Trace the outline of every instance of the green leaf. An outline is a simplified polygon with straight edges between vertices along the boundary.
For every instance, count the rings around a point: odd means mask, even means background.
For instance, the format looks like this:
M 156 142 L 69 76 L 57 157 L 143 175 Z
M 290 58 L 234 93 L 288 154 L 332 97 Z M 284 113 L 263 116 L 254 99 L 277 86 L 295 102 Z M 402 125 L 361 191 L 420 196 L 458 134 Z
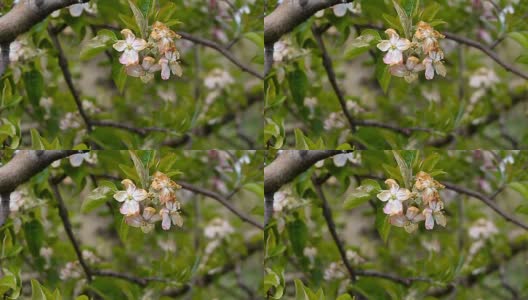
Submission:
M 46 149 L 42 140 L 42 138 L 39 133 L 35 128 L 31 128 L 30 130 L 32 146 L 32 149 L 37 150 L 46 150 Z
M 130 0 L 128 0 L 129 4 L 130 7 L 132 11 L 137 25 L 140 31 L 141 37 L 146 40 L 147 35 L 148 23 L 145 17 L 139 8 Z
M 406 188 L 409 189 L 411 188 L 412 170 L 405 160 L 401 156 L 399 151 L 393 150 L 392 152 L 395 159 L 397 163 Z
M 390 70 L 389 69 L 389 65 L 386 65 L 383 61 L 381 55 L 377 63 L 376 68 L 376 72 L 375 70 L 377 80 L 384 93 L 387 94 L 388 88 L 390 84 L 391 78 Z
M 5 277 L 0 278 L 0 295 L 4 295 L 10 290 L 15 290 L 17 289 L 17 285 L 16 278 L 14 275 L 10 274 L 8 275 L 3 276 Z
M 391 229 L 391 225 L 389 221 L 389 216 L 387 215 L 383 212 L 383 208 L 384 204 L 380 204 L 377 208 L 376 213 L 375 226 L 382 240 L 386 243 Z
M 39 282 L 34 279 L 31 279 L 31 285 L 32 293 L 31 300 L 47 300 L 44 292 Z
M 349 194 L 348 193 L 347 198 L 344 203 L 344 209 L 352 209 L 361 205 L 369 200 L 376 194 L 380 191 L 381 188 L 377 181 L 371 179 L 367 179 L 362 182 L 362 184 Z
M 244 34 L 244 36 L 245 38 L 251 41 L 260 49 L 264 49 L 264 39 L 263 34 L 255 32 L 248 32 Z
M 381 37 L 377 31 L 372 29 L 367 29 L 362 32 L 360 36 L 355 39 L 351 42 L 349 47 L 345 51 L 344 57 L 347 59 L 351 59 L 367 51 L 376 45 L 381 39 Z
M 515 212 L 528 215 L 528 205 L 524 204 L 525 205 L 519 205 L 515 210 Z
M 304 100 L 306 93 L 309 84 L 308 79 L 304 71 L 303 71 L 297 66 L 294 71 L 288 73 L 287 78 L 289 84 L 290 90 L 292 97 L 296 104 L 300 107 L 304 107 Z
M 299 128 L 295 128 L 294 130 L 295 140 L 295 149 L 302 150 L 308 150 L 311 148 L 310 147 L 307 141 L 307 138 Z
M 30 253 L 35 257 L 40 257 L 40 250 L 43 244 L 45 234 L 44 229 L 42 225 L 38 220 L 34 219 L 34 220 L 24 223 L 23 228 L 25 237 Z
M 434 18 L 440 9 L 441 8 L 440 4 L 439 4 L 435 2 L 431 2 L 428 6 L 427 5 L 420 15 L 420 19 L 423 21 L 428 22 L 430 23 Z
M 143 16 L 147 17 L 149 15 L 150 11 L 153 7 L 153 0 L 139 0 L 138 3 L 138 7 L 141 12 Z
M 307 294 L 303 283 L 298 279 L 294 279 L 295 289 L 296 293 L 295 300 L 310 300 L 310 299 Z
M 81 206 L 81 213 L 87 213 L 104 204 L 108 199 L 111 193 L 116 191 L 107 186 L 99 186 L 89 193 L 89 194 L 84 200 Z
M 31 104 L 35 107 L 39 107 L 40 101 L 41 96 L 44 89 L 44 81 L 42 76 L 40 72 L 36 69 L 32 69 L 32 70 L 23 74 L 23 78 L 27 96 Z
M 511 32 L 507 35 L 519 43 L 523 48 L 528 49 L 528 31 L 524 31 L 520 32 Z
M 264 198 L 264 193 L 263 184 L 261 183 L 252 182 L 244 184 L 243 188 L 252 192 L 256 195 L 260 197 L 260 198 Z
M 528 182 L 513 182 L 509 183 L 509 185 L 510 187 L 521 194 L 523 198 L 528 199 Z
M 517 63 L 528 64 L 528 54 L 523 54 L 518 57 L 517 57 L 515 61 L 516 61 Z
M 290 241 L 292 245 L 292 248 L 295 254 L 299 257 L 304 257 L 303 252 L 306 245 L 308 234 L 308 229 L 305 223 L 297 216 L 294 221 L 287 223 L 287 229 Z
M 394 7 L 397 12 L 400 22 L 404 32 L 404 34 L 407 39 L 411 39 L 411 33 L 412 21 L 407 14 L 399 4 L 394 0 L 392 0 Z
M 92 58 L 108 49 L 112 45 L 118 40 L 114 32 L 105 29 L 98 32 L 96 36 L 89 41 L 81 50 L 80 55 L 81 60 L 87 60 Z
M 125 66 L 120 64 L 117 60 L 113 65 L 112 68 L 112 78 L 114 82 L 120 93 L 123 93 L 124 88 L 128 77 L 126 71 Z
M 137 155 L 135 151 L 129 149 L 129 153 L 134 164 L 136 171 L 141 183 L 143 189 L 147 189 L 149 185 L 149 171 Z
M 404 0 L 403 5 L 405 11 L 408 16 L 412 19 L 413 16 L 417 15 L 419 7 L 420 7 L 420 1 L 418 0 Z
M 336 300 L 353 300 L 351 296 L 348 294 L 343 294 L 338 297 L 337 298 Z

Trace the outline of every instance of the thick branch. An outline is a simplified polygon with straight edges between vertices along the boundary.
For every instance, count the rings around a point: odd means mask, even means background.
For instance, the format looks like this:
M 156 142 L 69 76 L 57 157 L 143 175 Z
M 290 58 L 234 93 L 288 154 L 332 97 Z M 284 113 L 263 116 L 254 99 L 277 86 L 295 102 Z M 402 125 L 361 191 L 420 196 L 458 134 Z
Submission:
M 246 223 L 248 223 L 262 230 L 264 229 L 262 225 L 243 212 L 240 211 L 234 206 L 223 196 L 213 191 L 198 187 L 186 182 L 178 181 L 177 183 L 182 186 L 182 188 L 193 192 L 199 194 L 203 195 L 216 200 Z
M 90 0 L 42 0 L 38 1 L 34 0 L 24 0 L 26 1 L 21 1 L 9 12 L 0 18 L 0 44 L 9 43 L 16 39 L 17 36 L 30 30 L 35 25 L 44 19 L 54 11 L 74 4 L 87 2 Z
M 274 194 L 283 185 L 289 182 L 308 169 L 314 164 L 320 160 L 345 152 L 341 150 L 314 150 L 310 151 L 304 150 L 287 150 L 282 152 L 279 156 L 264 169 L 264 186 L 265 194 Z
M 9 42 L 5 42 L 7 43 L 0 44 L 1 49 L 0 58 L 0 78 L 5 72 L 10 62 L 9 53 L 10 55 L 10 44 Z
M 25 182 L 38 173 L 43 170 L 53 162 L 56 160 L 61 159 L 80 152 L 77 150 L 51 150 L 47 151 L 41 150 L 21 150 L 6 164 L 0 168 L 0 193 L 12 192 L 19 185 Z
M 264 18 L 264 39 L 266 45 L 271 45 L 280 39 L 281 36 L 291 31 L 300 24 L 304 22 L 318 11 L 332 6 L 338 4 L 348 2 L 352 2 L 352 0 L 306 0 L 302 1 L 298 0 L 285 0 L 272 12 Z

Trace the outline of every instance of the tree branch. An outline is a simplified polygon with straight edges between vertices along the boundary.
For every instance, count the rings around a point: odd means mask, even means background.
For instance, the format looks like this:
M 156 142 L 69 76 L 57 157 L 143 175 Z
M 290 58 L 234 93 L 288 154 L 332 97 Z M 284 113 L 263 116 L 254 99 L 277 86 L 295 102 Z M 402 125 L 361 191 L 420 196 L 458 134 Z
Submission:
M 17 36 L 28 31 L 36 24 L 43 20 L 54 11 L 74 4 L 88 2 L 89 0 L 28 0 L 24 1 L 21 1 L 16 5 L 10 11 L 0 18 L 0 44 L 10 43 L 15 40 Z
M 153 132 L 171 133 L 171 130 L 167 128 L 155 127 L 137 127 L 130 125 L 122 123 L 109 120 L 91 120 L 90 122 L 93 126 L 108 127 L 116 128 L 128 131 L 139 135 L 145 137 L 148 133 Z
M 351 2 L 354 0 L 285 0 L 272 12 L 264 18 L 264 40 L 266 45 L 271 45 L 280 39 L 281 36 L 291 31 L 300 24 L 304 22 L 318 11 L 332 6 L 337 4 Z
M 280 187 L 289 182 L 299 175 L 307 170 L 314 164 L 320 160 L 342 153 L 347 152 L 340 150 L 314 150 L 310 151 L 306 150 L 284 150 L 277 158 L 264 168 L 264 179 L 265 207 L 264 226 L 267 226 L 271 218 L 273 211 L 273 195 Z
M 460 193 L 476 198 L 480 200 L 501 216 L 507 221 L 512 223 L 528 231 L 528 225 L 515 218 L 504 211 L 489 197 L 476 191 L 460 186 L 447 182 L 441 182 L 446 188 L 454 191 Z
M 66 83 L 73 97 L 79 112 L 86 126 L 87 131 L 89 134 L 92 130 L 92 126 L 91 122 L 82 105 L 79 93 L 75 87 L 73 83 L 72 77 L 69 68 L 68 62 L 65 55 L 57 35 L 53 30 L 52 26 L 48 27 L 48 32 L 52 41 L 58 53 L 58 63 L 61 70 Z
M 480 272 L 474 272 L 464 277 L 455 280 L 444 288 L 432 290 L 426 295 L 436 297 L 441 297 L 447 295 L 455 289 L 456 285 L 462 283 L 466 286 L 471 286 L 477 283 L 480 279 L 497 271 L 501 267 L 501 263 L 505 261 L 509 261 L 517 255 L 524 251 L 528 250 L 528 245 L 525 241 L 524 243 L 511 244 L 511 253 L 503 258 L 502 261 L 499 259 L 495 259 L 489 264 L 483 267 L 479 268 Z
M 0 77 L 4 74 L 8 67 L 10 62 L 9 53 L 10 55 L 10 42 L 5 42 L 7 43 L 0 44 L 1 49 L 0 60 Z
M 342 110 L 348 122 L 352 132 L 356 132 L 356 128 L 354 119 L 350 113 L 347 108 L 345 99 L 343 93 L 339 87 L 337 83 L 335 72 L 333 66 L 332 61 L 327 51 L 322 37 L 322 33 L 314 25 L 312 28 L 312 32 L 322 54 L 322 62 L 326 72 L 329 81 L 337 97 Z
M 206 286 L 214 282 L 218 278 L 234 270 L 239 262 L 245 260 L 251 256 L 258 251 L 262 249 L 262 242 L 252 243 L 247 245 L 247 253 L 240 256 L 239 257 L 216 269 L 217 271 L 211 274 L 206 274 L 197 279 L 196 282 L 201 284 L 201 286 Z M 186 284 L 183 287 L 175 289 L 170 289 L 163 292 L 164 296 L 176 297 L 181 296 L 187 293 L 191 288 L 190 284 Z
M 321 202 L 322 211 L 329 231 L 331 235 L 338 250 L 344 265 L 348 272 L 352 282 L 356 282 L 356 274 L 354 270 L 347 259 L 345 250 L 343 245 L 337 234 L 335 225 L 332 214 L 332 211 L 325 196 L 321 186 L 317 181 L 316 177 L 312 176 L 312 182 L 316 192 Z
M 67 235 L 73 247 L 76 254 L 78 260 L 87 278 L 88 282 L 91 282 L 92 278 L 92 272 L 85 261 L 83 257 L 81 252 L 80 247 L 73 233 L 72 226 L 68 215 L 68 211 L 65 205 L 62 197 L 58 188 L 58 185 L 50 181 L 50 185 L 52 189 L 54 195 L 57 201 L 57 205 L 60 217 Z
M 181 32 L 177 32 L 182 38 L 190 41 L 213 49 L 219 52 L 243 71 L 248 73 L 262 80 L 264 79 L 264 76 L 250 67 L 245 65 L 241 62 L 233 55 L 232 55 L 230 50 L 226 48 L 221 45 L 209 40 L 199 37 L 197 37 L 188 33 L 179 31 Z
M 265 228 L 261 224 L 244 213 L 240 211 L 234 206 L 223 196 L 213 191 L 198 187 L 186 182 L 178 181 L 177 183 L 184 189 L 197 193 L 216 200 L 246 223 L 248 223 L 262 230 Z
M 17 186 L 25 182 L 35 175 L 43 170 L 53 162 L 71 155 L 82 152 L 78 150 L 20 150 L 10 161 L 0 168 L 0 193 L 9 193 L 15 190 Z

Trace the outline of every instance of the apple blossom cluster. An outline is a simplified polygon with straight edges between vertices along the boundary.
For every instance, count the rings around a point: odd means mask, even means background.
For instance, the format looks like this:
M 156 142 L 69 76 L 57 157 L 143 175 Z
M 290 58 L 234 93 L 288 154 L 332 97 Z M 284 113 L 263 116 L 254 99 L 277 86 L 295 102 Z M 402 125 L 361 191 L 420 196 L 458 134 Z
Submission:
M 418 77 L 418 73 L 425 70 L 425 78 L 429 80 L 433 79 L 435 74 L 445 77 L 446 73 L 446 69 L 443 63 L 444 53 L 439 44 L 439 40 L 445 37 L 426 22 L 420 21 L 412 38 L 412 42 L 405 38 L 401 38 L 397 32 L 391 28 L 387 29 L 385 32 L 389 38 L 388 40 L 382 40 L 377 44 L 377 48 L 386 53 L 383 59 L 384 64 L 390 65 L 390 71 L 393 76 L 402 77 L 409 83 L 415 81 Z
M 112 47 L 119 52 L 123 52 L 119 58 L 119 62 L 126 66 L 126 71 L 129 76 L 138 77 L 145 83 L 150 81 L 154 78 L 154 74 L 161 71 L 161 79 L 168 80 L 172 74 L 181 77 L 182 75 L 182 69 L 179 63 L 180 54 L 175 45 L 175 39 L 180 39 L 181 37 L 164 24 L 160 22 L 155 22 L 147 41 L 138 37 L 129 29 L 123 29 L 121 33 L 125 39 L 117 41 Z
M 121 203 L 120 213 L 124 215 L 126 223 L 130 226 L 140 228 L 145 233 L 151 232 L 154 228 L 156 222 L 161 221 L 162 230 L 169 230 L 172 225 L 183 227 L 183 220 L 180 214 L 180 203 L 176 197 L 176 190 L 181 189 L 179 185 L 173 181 L 166 175 L 160 172 L 156 172 L 150 185 L 149 192 L 136 186 L 129 178 L 121 181 L 126 190 L 118 191 L 114 194 L 114 199 Z
M 384 207 L 383 212 L 390 216 L 390 223 L 395 226 L 404 228 L 408 233 L 414 232 L 418 227 L 418 223 L 425 220 L 425 228 L 429 230 L 433 229 L 435 223 L 444 227 L 446 226 L 446 219 L 443 213 L 444 204 L 440 198 L 439 191 L 445 187 L 437 181 L 432 178 L 429 174 L 421 171 L 416 175 L 415 182 L 412 189 L 412 192 L 405 188 L 401 188 L 394 179 L 388 179 L 384 182 L 390 189 L 384 190 L 377 194 L 377 198 L 387 203 Z

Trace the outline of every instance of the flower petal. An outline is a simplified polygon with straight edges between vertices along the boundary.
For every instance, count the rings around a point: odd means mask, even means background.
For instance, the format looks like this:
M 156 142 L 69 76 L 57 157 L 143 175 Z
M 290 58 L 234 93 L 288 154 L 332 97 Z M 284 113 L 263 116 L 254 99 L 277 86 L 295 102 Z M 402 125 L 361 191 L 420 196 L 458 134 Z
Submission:
M 123 205 L 122 205 L 120 209 L 120 213 L 124 215 L 131 215 L 135 214 L 139 212 L 139 203 L 135 201 L 125 201 Z
M 407 222 L 408 221 L 406 217 L 402 214 L 396 214 L 398 215 L 394 215 L 390 216 L 390 224 L 391 224 L 398 227 L 403 227 Z
M 125 191 L 119 191 L 114 194 L 114 199 L 115 199 L 119 202 L 124 202 L 128 197 L 128 193 Z
M 144 189 L 137 189 L 133 192 L 132 196 L 135 201 L 141 201 L 147 198 L 148 194 Z
M 390 41 L 388 40 L 382 40 L 377 44 L 377 48 L 382 51 L 388 51 L 391 46 Z
M 390 200 L 385 206 L 383 210 L 385 214 L 392 215 L 402 213 L 403 207 L 402 208 L 402 203 L 399 201 Z
M 390 65 L 401 63 L 403 59 L 402 52 L 399 50 L 389 50 L 383 59 L 384 63 Z
M 389 190 L 382 190 L 381 192 L 377 194 L 377 198 L 382 201 L 384 202 L 388 201 L 391 197 L 391 194 Z
M 118 40 L 114 45 L 113 43 L 113 48 L 118 51 L 120 52 L 124 51 L 127 46 L 126 42 L 123 40 Z

